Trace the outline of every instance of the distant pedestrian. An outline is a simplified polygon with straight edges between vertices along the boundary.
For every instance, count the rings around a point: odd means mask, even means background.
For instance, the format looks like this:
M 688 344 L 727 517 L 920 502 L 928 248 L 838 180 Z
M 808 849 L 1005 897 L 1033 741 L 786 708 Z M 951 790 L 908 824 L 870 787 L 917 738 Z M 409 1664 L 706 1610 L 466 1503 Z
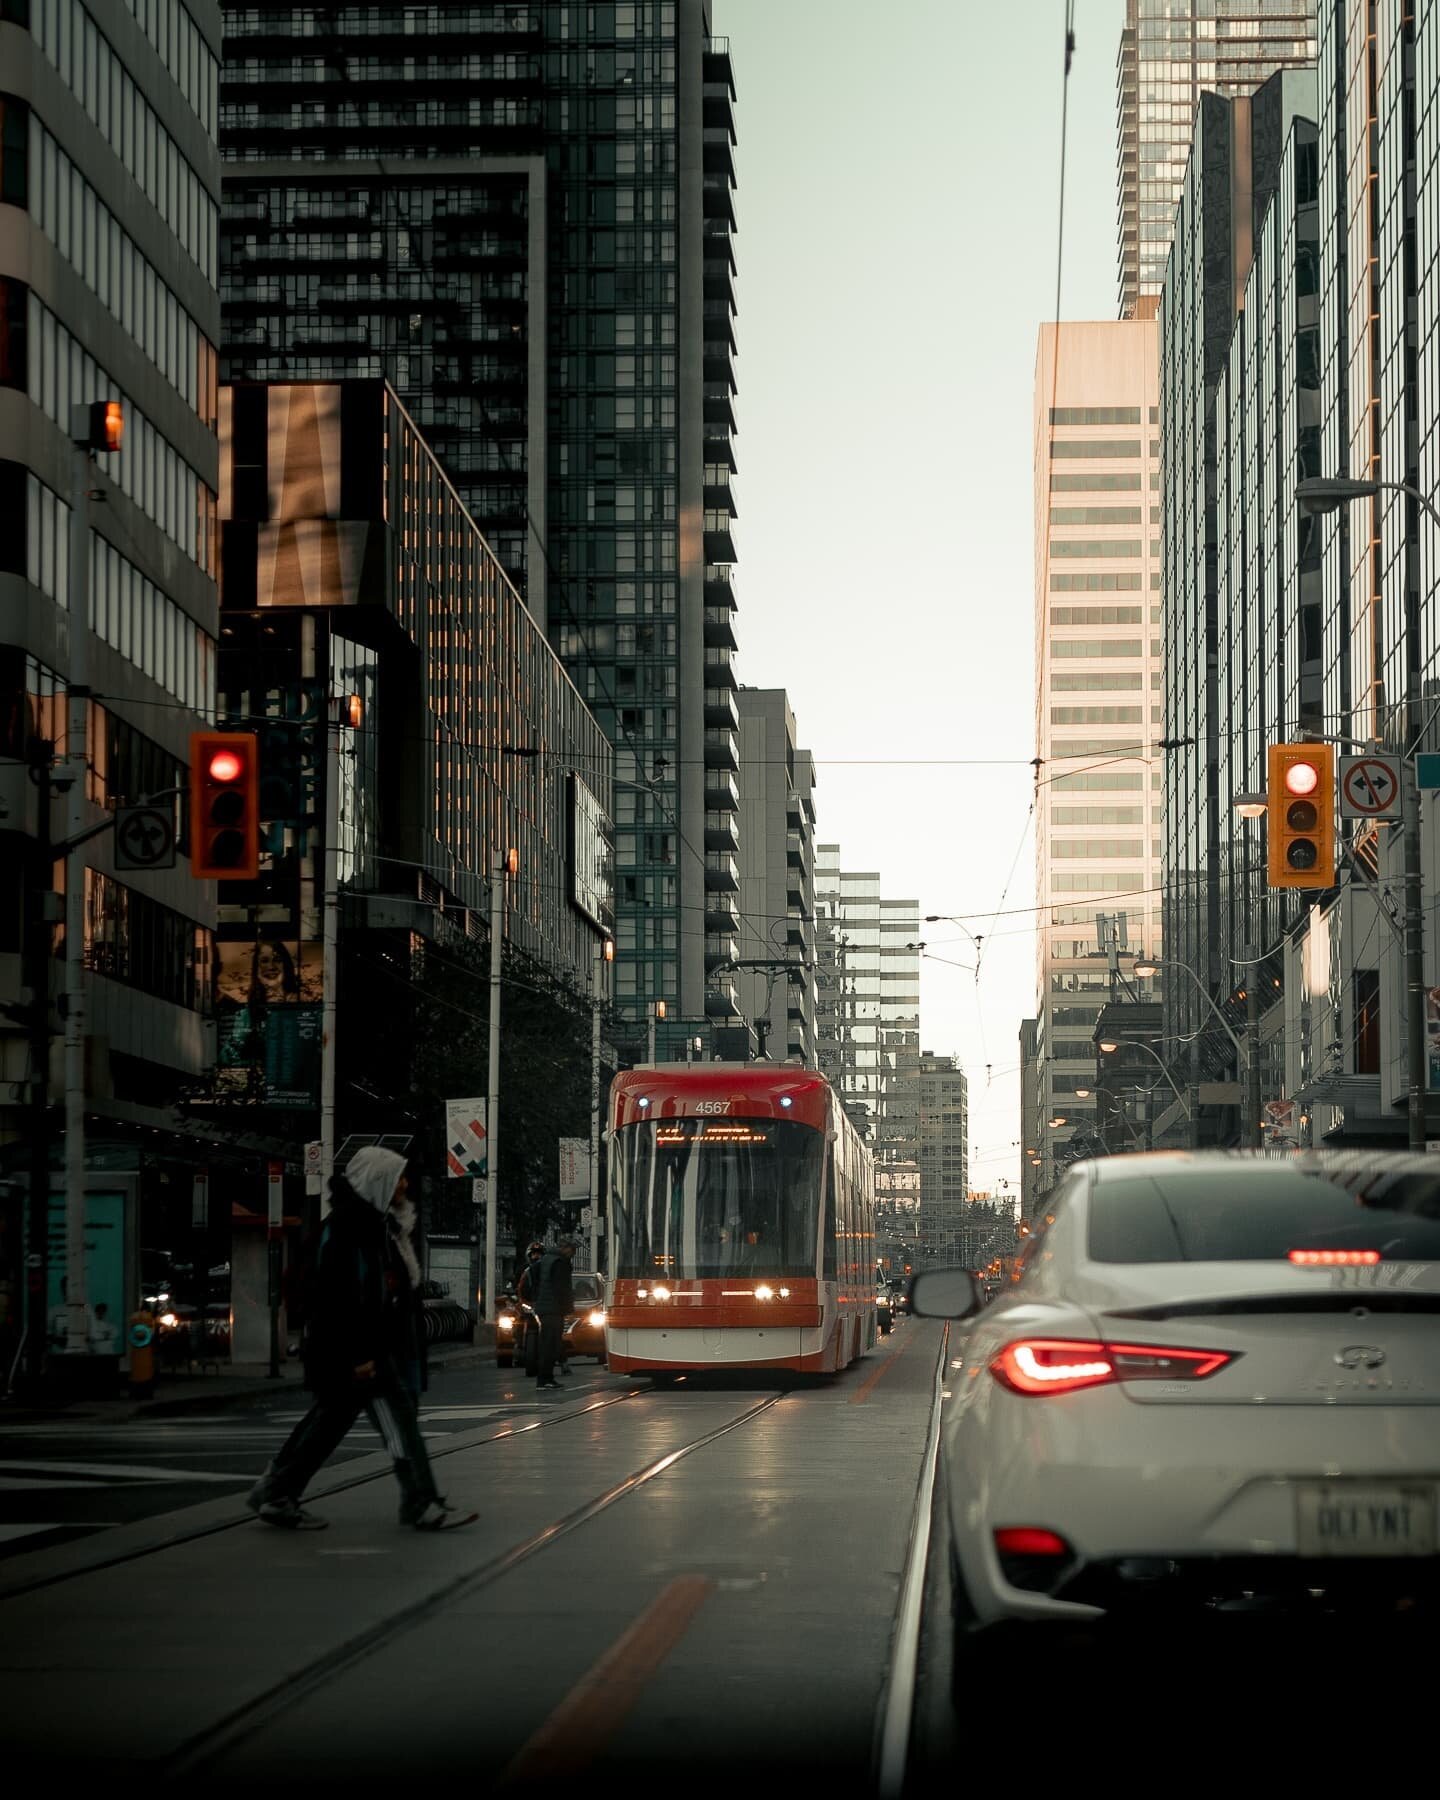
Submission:
M 248 1496 L 247 1504 L 266 1523 L 292 1529 L 322 1529 L 327 1522 L 302 1508 L 301 1499 L 307 1485 L 364 1410 L 392 1457 L 402 1495 L 401 1522 L 429 1532 L 469 1524 L 479 1515 L 450 1508 L 438 1493 L 416 1413 L 421 1380 L 420 1268 L 411 1237 L 414 1221 L 403 1157 L 378 1147 L 361 1148 L 331 1184 L 331 1210 L 321 1231 L 306 1314 L 306 1376 L 316 1400 Z
M 538 1325 L 531 1291 L 533 1280 L 544 1254 L 544 1244 L 533 1240 L 527 1247 L 525 1268 L 521 1271 L 516 1288 L 516 1299 L 522 1303 L 521 1320 L 523 1369 L 528 1376 L 536 1374 L 538 1363 Z
M 533 1297 L 531 1303 L 539 1314 L 539 1351 L 537 1367 L 537 1389 L 556 1388 L 555 1365 L 563 1350 L 563 1333 L 565 1320 L 573 1310 L 572 1260 L 576 1249 L 572 1241 L 562 1240 L 542 1258 L 538 1267 L 529 1274 L 529 1283 Z

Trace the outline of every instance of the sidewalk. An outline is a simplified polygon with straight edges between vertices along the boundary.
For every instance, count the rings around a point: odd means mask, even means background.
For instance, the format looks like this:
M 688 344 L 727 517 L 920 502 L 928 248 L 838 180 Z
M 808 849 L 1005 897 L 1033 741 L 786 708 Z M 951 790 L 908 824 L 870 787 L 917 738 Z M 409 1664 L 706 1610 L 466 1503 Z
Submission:
M 303 1369 L 298 1357 L 282 1360 L 280 1376 L 271 1378 L 266 1364 L 220 1364 L 220 1373 L 201 1373 L 198 1364 L 193 1372 L 164 1372 L 157 1380 L 153 1400 L 140 1403 L 124 1395 L 112 1400 L 86 1400 L 64 1405 L 30 1407 L 13 1400 L 0 1401 L 0 1424 L 49 1420 L 75 1423 L 160 1418 L 250 1404 L 287 1389 L 302 1390 Z M 482 1366 L 493 1358 L 493 1328 L 478 1324 L 474 1344 L 441 1344 L 429 1350 L 428 1365 L 432 1371 Z

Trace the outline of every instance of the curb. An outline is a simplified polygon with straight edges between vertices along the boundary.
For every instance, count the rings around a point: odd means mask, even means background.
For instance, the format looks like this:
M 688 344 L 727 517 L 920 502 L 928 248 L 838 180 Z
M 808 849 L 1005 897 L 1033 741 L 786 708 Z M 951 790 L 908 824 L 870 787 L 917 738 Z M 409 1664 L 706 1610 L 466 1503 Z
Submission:
M 72 1424 L 84 1421 L 127 1421 L 176 1417 L 189 1413 L 243 1406 L 291 1389 L 304 1394 L 303 1374 L 297 1361 L 287 1361 L 279 1378 L 262 1377 L 237 1383 L 222 1390 L 205 1389 L 127 1405 L 116 1402 L 100 1402 L 98 1407 L 49 1408 L 33 1411 L 18 1409 L 12 1415 L 0 1410 L 0 1424 L 25 1422 L 35 1424 L 50 1422 Z M 494 1357 L 494 1329 L 483 1324 L 476 1326 L 475 1343 L 436 1347 L 427 1360 L 432 1371 L 469 1369 L 488 1365 Z

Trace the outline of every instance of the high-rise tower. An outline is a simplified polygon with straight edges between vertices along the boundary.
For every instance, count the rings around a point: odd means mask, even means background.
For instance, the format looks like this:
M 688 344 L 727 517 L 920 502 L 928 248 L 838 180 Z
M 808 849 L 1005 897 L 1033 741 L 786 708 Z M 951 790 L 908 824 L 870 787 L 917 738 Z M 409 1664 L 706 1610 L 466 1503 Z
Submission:
M 402 396 L 616 748 L 616 1002 L 637 1019 L 662 999 L 672 1020 L 732 1014 L 739 921 L 732 854 L 707 848 L 707 820 L 738 812 L 738 722 L 733 679 L 734 89 L 727 41 L 710 37 L 707 0 L 648 0 L 633 4 L 276 4 L 227 4 L 220 123 L 226 174 L 222 242 L 223 374 L 232 381 L 384 376 Z M 498 762 L 512 749 L 502 732 L 469 748 Z
M 1154 317 L 1163 287 L 1176 207 L 1183 185 L 1199 95 L 1207 89 L 1228 98 L 1250 94 L 1278 69 L 1312 63 L 1316 55 L 1316 0 L 1192 0 L 1189 5 L 1170 0 L 1128 0 L 1117 66 L 1118 208 L 1118 269 L 1120 314 L 1123 319 Z

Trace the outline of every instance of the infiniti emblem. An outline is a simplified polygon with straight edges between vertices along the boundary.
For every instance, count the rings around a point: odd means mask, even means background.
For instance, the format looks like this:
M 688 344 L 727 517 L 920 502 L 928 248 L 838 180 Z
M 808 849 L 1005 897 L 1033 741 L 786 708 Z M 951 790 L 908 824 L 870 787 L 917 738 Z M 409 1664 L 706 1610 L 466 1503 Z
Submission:
M 1335 1352 L 1333 1359 L 1336 1364 L 1345 1369 L 1376 1369 L 1386 1362 L 1386 1353 L 1383 1348 L 1371 1345 L 1349 1345 Z

